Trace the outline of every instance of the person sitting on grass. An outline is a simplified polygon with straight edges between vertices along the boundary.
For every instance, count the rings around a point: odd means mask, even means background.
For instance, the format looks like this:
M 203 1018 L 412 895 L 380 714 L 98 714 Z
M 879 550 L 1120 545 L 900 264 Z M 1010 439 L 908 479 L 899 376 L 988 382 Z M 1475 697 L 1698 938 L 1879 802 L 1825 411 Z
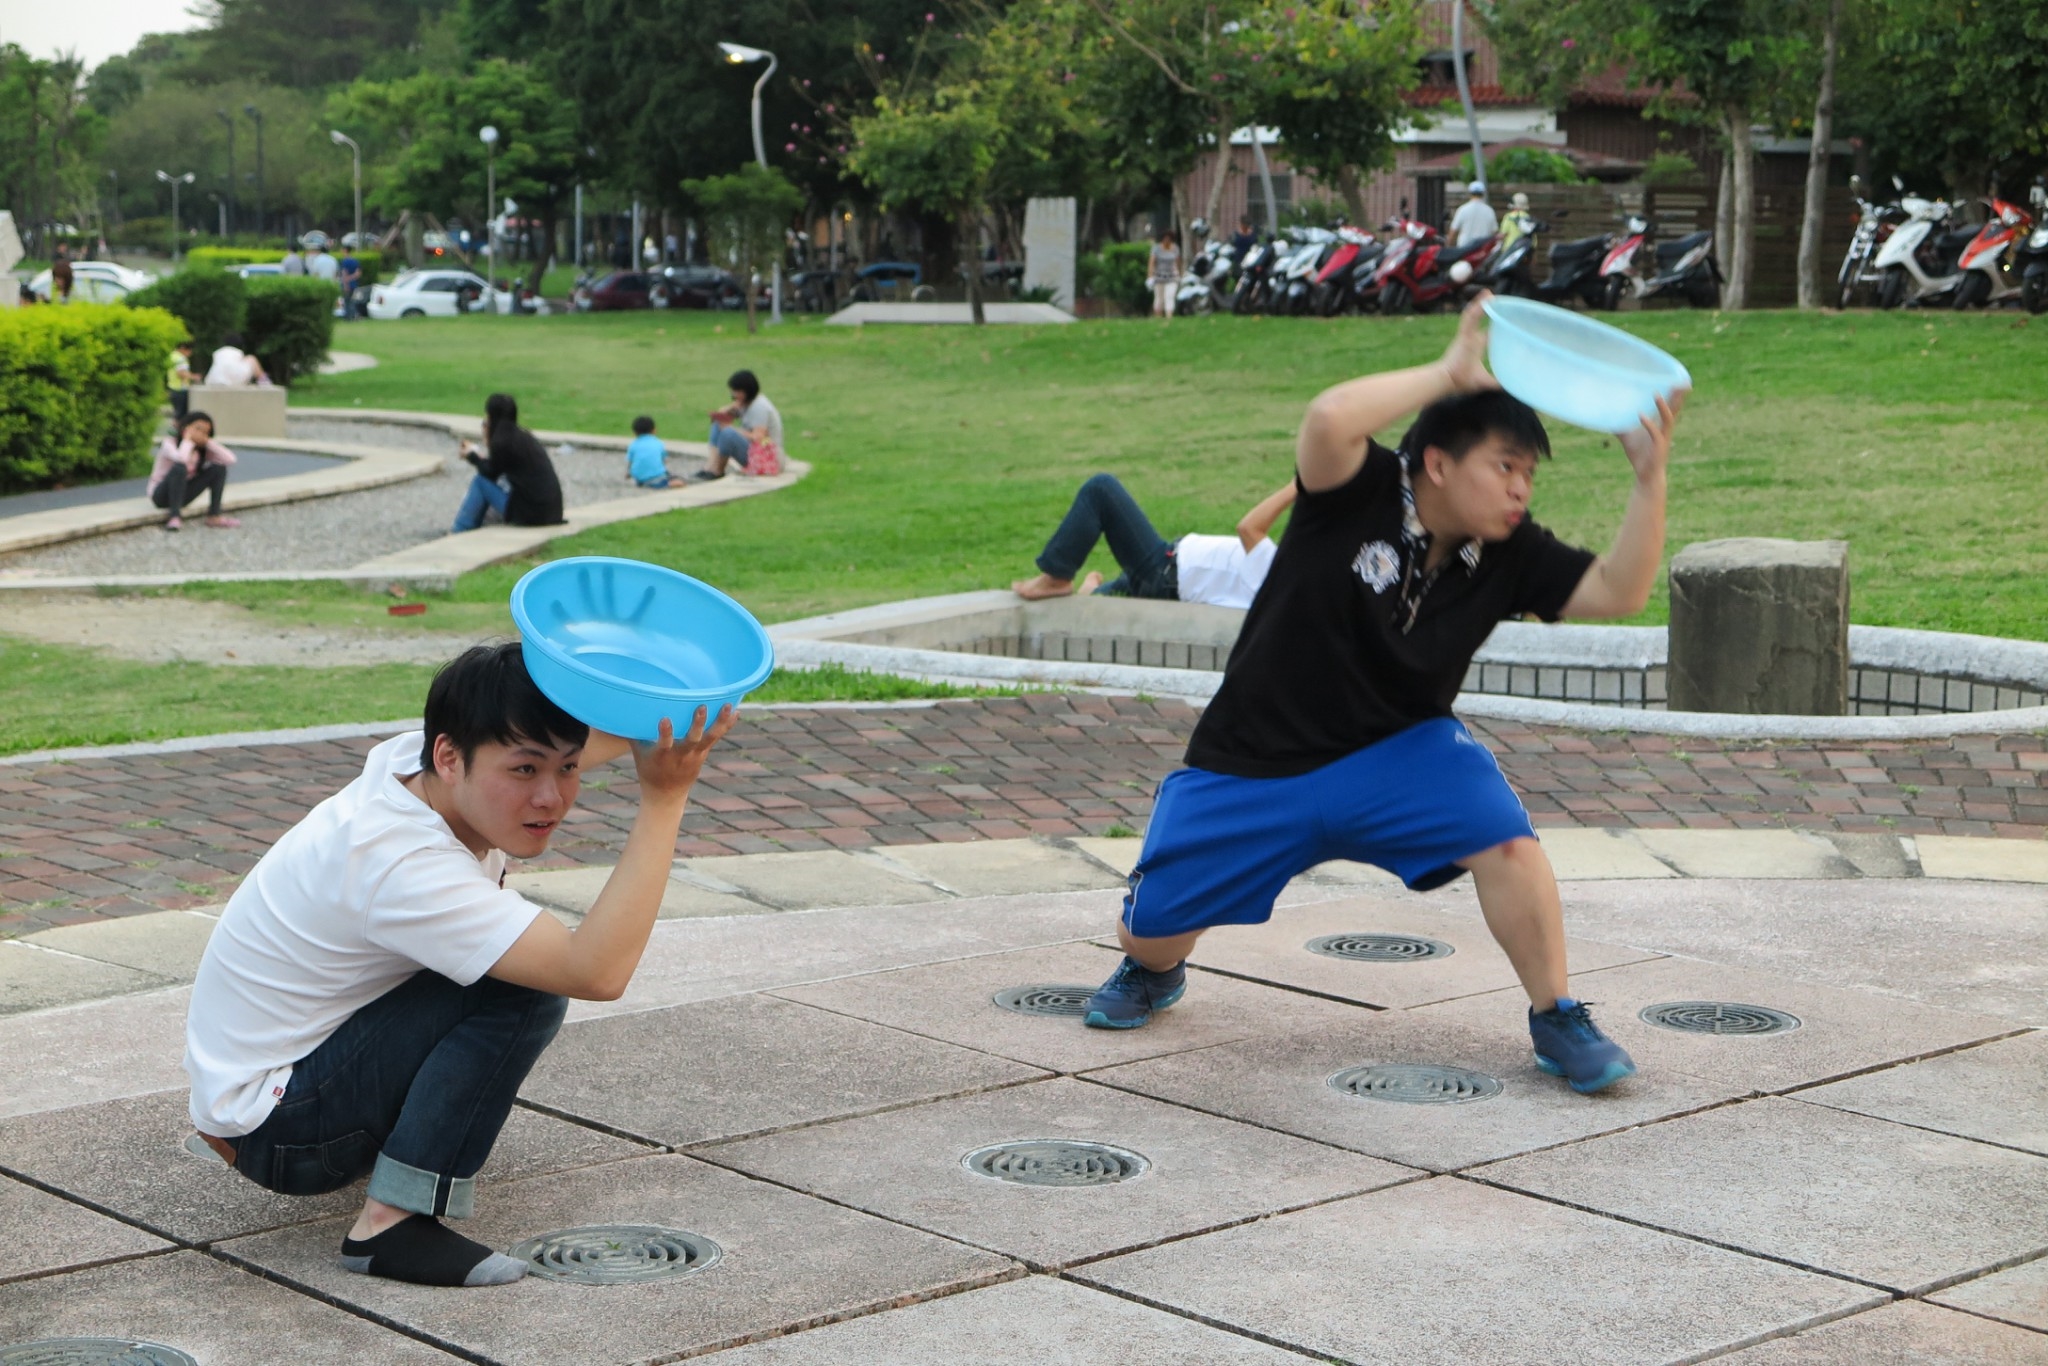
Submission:
M 735 722 L 729 706 L 710 724 L 700 706 L 683 736 L 664 718 L 656 742 L 630 744 L 574 721 L 531 682 L 518 642 L 470 648 L 438 671 L 426 696 L 423 727 L 371 748 L 360 776 L 284 833 L 232 895 L 205 950 L 190 997 L 184 1065 L 191 1081 L 190 1117 L 201 1138 L 235 1170 L 265 1189 L 295 1198 L 331 1192 L 368 1176 L 365 1205 L 339 1246 L 343 1270 L 430 1286 L 483 1286 L 518 1280 L 527 1266 L 441 1224 L 473 1214 L 477 1176 L 500 1134 L 524 1078 L 561 1027 L 568 999 L 616 1001 L 632 979 L 657 917 L 689 795 L 708 754 Z M 583 771 L 632 750 L 641 806 L 617 865 L 585 919 L 573 930 L 502 883 L 508 857 L 538 858 L 575 804 Z
M 213 438 L 213 420 L 205 412 L 189 412 L 184 416 L 174 436 L 166 436 L 158 445 L 145 492 L 155 506 L 169 511 L 162 528 L 168 532 L 182 531 L 182 509 L 204 491 L 210 498 L 206 526 L 228 530 L 242 525 L 239 520 L 221 512 L 229 467 L 237 462 L 232 450 Z
M 681 482 L 666 469 L 666 447 L 655 434 L 656 425 L 651 416 L 641 415 L 632 421 L 633 439 L 626 451 L 627 477 L 641 488 L 665 489 Z
M 476 470 L 450 530 L 456 534 L 481 527 L 487 512 L 495 511 L 509 526 L 551 526 L 563 523 L 563 499 L 559 481 L 547 451 L 537 437 L 519 425 L 516 399 L 502 392 L 488 396 L 482 428 L 485 444 L 484 452 L 465 439 L 460 445 L 458 454 Z
M 1269 535 L 1273 523 L 1294 501 L 1297 489 L 1291 481 L 1244 514 L 1233 536 L 1190 534 L 1170 543 L 1163 539 L 1119 480 L 1110 474 L 1097 474 L 1085 482 L 1037 562 L 1041 573 L 1011 585 L 1018 596 L 1034 601 L 1079 593 L 1175 600 L 1243 609 L 1251 606 L 1277 550 Z M 1073 579 L 1104 537 L 1122 572 L 1107 584 L 1100 573 L 1091 572 L 1077 587 Z
M 740 370 L 729 377 L 728 386 L 732 402 L 710 414 L 709 444 L 712 451 L 706 468 L 691 476 L 699 480 L 713 480 L 724 477 L 730 464 L 753 474 L 777 473 L 784 439 L 782 419 L 776 406 L 762 394 L 759 381 L 750 370 Z

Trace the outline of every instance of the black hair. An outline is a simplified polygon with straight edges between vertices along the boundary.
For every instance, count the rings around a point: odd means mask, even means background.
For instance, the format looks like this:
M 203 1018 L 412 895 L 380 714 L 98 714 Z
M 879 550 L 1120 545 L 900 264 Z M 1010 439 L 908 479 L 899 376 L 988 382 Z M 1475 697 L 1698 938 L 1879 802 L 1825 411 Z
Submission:
M 487 397 L 484 410 L 487 423 L 493 429 L 516 426 L 518 422 L 518 410 L 516 400 L 513 396 L 503 393 L 494 393 Z
M 727 384 L 728 389 L 742 392 L 750 405 L 760 394 L 760 383 L 752 371 L 743 369 L 736 372 L 729 377 Z
M 1549 438 L 1534 408 L 1501 390 L 1483 390 L 1443 398 L 1424 408 L 1401 440 L 1400 449 L 1411 475 L 1422 470 L 1424 452 L 1433 445 L 1455 460 L 1460 460 L 1475 445 L 1490 435 L 1541 459 L 1551 455 Z
M 175 344 L 174 349 L 179 350 L 191 350 L 194 346 L 194 341 L 190 336 L 179 341 Z
M 236 331 L 230 331 L 223 335 L 221 342 L 222 346 L 232 347 L 238 349 L 244 349 L 244 339 L 242 334 Z
M 486 743 L 513 744 L 521 741 L 580 746 L 587 741 L 589 728 L 549 700 L 530 679 L 519 641 L 472 647 L 445 664 L 434 676 L 425 702 L 421 768 L 432 771 L 437 738 L 445 734 L 459 750 L 466 769 L 479 745 Z
M 655 423 L 651 416 L 641 415 L 632 420 L 631 429 L 635 435 L 646 435 L 655 432 Z
M 177 437 L 182 440 L 191 425 L 202 421 L 208 423 L 210 434 L 215 430 L 214 421 L 209 414 L 203 411 L 188 411 L 178 423 L 176 429 Z

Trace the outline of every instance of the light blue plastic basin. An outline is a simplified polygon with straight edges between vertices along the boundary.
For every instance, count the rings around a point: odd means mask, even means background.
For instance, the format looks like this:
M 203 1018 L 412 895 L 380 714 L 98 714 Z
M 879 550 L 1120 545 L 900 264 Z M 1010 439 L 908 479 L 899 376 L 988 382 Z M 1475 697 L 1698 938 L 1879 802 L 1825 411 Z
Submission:
M 522 638 L 524 660 L 536 686 L 562 709 L 590 726 L 631 740 L 653 741 L 662 718 L 669 718 L 678 737 L 686 733 L 699 705 L 713 721 L 722 705 L 735 704 L 768 678 L 775 664 L 769 635 L 745 608 L 721 591 L 679 572 L 633 560 L 609 557 L 572 557 L 541 565 L 520 579 L 511 593 L 511 611 Z
M 1620 432 L 1636 427 L 1641 419 L 1656 417 L 1655 399 L 1691 385 L 1689 372 L 1674 357 L 1626 332 L 1565 309 L 1527 299 L 1500 296 L 1484 304 L 1490 319 L 1488 361 L 1495 376 L 1508 393 L 1558 420 L 1603 432 Z

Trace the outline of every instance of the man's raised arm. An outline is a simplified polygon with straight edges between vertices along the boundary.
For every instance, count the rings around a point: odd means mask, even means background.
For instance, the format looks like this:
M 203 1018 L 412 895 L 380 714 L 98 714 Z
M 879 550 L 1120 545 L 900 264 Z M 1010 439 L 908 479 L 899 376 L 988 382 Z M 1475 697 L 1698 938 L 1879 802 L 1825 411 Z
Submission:
M 1643 419 L 1639 427 L 1618 435 L 1636 476 L 1624 517 L 1609 550 L 1590 565 L 1562 610 L 1564 619 L 1591 620 L 1624 618 L 1641 610 L 1647 602 L 1661 561 L 1665 538 L 1666 473 L 1672 437 L 1686 394 L 1682 390 L 1657 401 L 1658 420 Z

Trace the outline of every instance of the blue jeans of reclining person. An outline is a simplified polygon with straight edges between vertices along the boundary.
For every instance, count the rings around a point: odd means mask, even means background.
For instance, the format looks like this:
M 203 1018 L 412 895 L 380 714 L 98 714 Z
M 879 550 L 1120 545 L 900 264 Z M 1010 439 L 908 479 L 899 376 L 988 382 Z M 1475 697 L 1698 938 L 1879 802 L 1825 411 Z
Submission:
M 1113 475 L 1097 474 L 1083 484 L 1065 517 L 1036 561 L 1038 567 L 1052 578 L 1074 580 L 1099 541 L 1104 538 L 1123 573 L 1097 590 L 1103 595 L 1174 599 L 1178 597 L 1178 575 L 1173 546 L 1158 534 L 1132 496 Z
M 474 1212 L 474 1179 L 495 1145 L 523 1079 L 557 1033 L 567 1008 L 565 998 L 487 977 L 465 988 L 432 971 L 421 971 L 360 1010 L 295 1067 L 285 1093 L 261 1127 L 235 1140 L 235 1168 L 266 1189 L 291 1196 L 329 1192 L 369 1175 L 368 1197 L 414 1213 L 463 1218 Z
M 451 528 L 454 533 L 464 532 L 482 526 L 487 510 L 495 510 L 503 521 L 509 504 L 510 490 L 503 485 L 479 473 L 474 475 Z

